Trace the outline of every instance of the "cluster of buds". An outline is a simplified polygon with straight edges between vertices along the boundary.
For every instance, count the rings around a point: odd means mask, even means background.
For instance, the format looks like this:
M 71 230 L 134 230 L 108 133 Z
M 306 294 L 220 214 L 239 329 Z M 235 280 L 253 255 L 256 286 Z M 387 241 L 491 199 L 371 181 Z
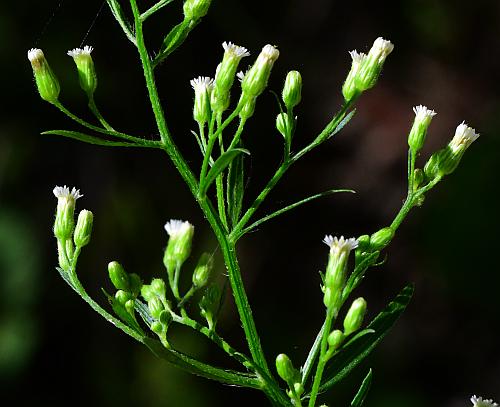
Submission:
M 141 295 L 147 303 L 149 312 L 153 320 L 150 325 L 152 331 L 156 333 L 161 338 L 163 343 L 166 343 L 166 334 L 170 323 L 172 319 L 170 303 L 166 300 L 166 285 L 164 280 L 155 277 L 149 285 L 143 285 L 141 289 Z
M 113 261 L 108 264 L 108 275 L 113 285 L 117 290 L 114 297 L 113 302 L 122 306 L 131 317 L 135 319 L 135 301 L 141 290 L 142 282 L 139 276 L 134 273 L 127 273 L 121 264 L 116 261 Z
M 70 269 L 75 247 L 79 250 L 88 244 L 91 236 L 93 221 L 93 213 L 87 210 L 82 210 L 79 214 L 77 222 L 75 227 L 75 212 L 76 200 L 83 196 L 80 191 L 75 188 L 70 189 L 65 186 L 61 187 L 57 186 L 53 190 L 53 194 L 58 200 L 53 230 L 55 236 L 57 240 L 58 248 L 59 266 L 66 271 Z
M 283 136 L 288 146 L 290 145 L 296 123 L 296 119 L 293 115 L 293 108 L 299 104 L 301 100 L 302 86 L 302 79 L 301 74 L 297 71 L 290 71 L 287 75 L 282 92 L 282 99 L 286 108 L 286 112 L 282 112 L 276 116 L 276 128 Z
M 394 47 L 391 42 L 380 37 L 375 40 L 375 41 L 368 54 L 359 53 L 355 50 L 350 52 L 352 63 L 350 71 L 342 88 L 343 96 L 348 103 L 363 92 L 373 87 L 376 83 L 385 61 L 387 57 L 392 51 Z
M 463 155 L 467 149 L 479 136 L 474 129 L 466 125 L 463 121 L 456 129 L 455 134 L 453 138 L 446 147 L 431 155 L 424 168 L 424 172 L 426 177 L 431 180 L 436 178 L 451 174 L 457 167 Z
M 294 367 L 292 362 L 289 357 L 285 354 L 279 354 L 276 359 L 276 368 L 277 372 L 281 379 L 285 381 L 289 387 L 288 393 L 289 397 L 293 399 L 300 396 L 304 391 L 304 388 L 301 381 L 301 375 L 299 370 Z

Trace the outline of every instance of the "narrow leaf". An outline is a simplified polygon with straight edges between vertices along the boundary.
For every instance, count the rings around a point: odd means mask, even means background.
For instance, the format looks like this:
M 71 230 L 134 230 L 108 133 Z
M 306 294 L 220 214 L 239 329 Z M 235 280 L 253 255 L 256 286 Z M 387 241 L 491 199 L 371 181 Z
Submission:
M 411 299 L 414 290 L 413 285 L 408 285 L 403 289 L 393 301 L 389 303 L 385 309 L 375 317 L 366 328 L 375 332 L 363 335 L 352 340 L 347 344 L 335 355 L 331 359 L 325 373 L 326 380 L 321 386 L 320 391 L 325 391 L 347 376 L 380 342 L 385 336 L 405 310 Z
M 157 340 L 145 337 L 143 341 L 146 345 L 155 355 L 184 370 L 190 373 L 231 385 L 238 386 L 260 389 L 262 382 L 253 375 L 214 367 L 199 361 L 175 350 L 166 348 Z
M 207 174 L 201 185 L 200 183 L 200 194 L 203 196 L 219 174 L 221 174 L 235 158 L 239 155 L 243 153 L 250 154 L 248 150 L 243 149 L 239 148 L 235 148 L 225 152 L 217 159 L 212 167 Z
M 185 41 L 189 34 L 201 20 L 184 20 L 174 27 L 166 36 L 163 41 L 163 43 L 158 54 L 153 61 L 153 65 L 156 66 L 169 56 L 173 52 Z
M 229 166 L 227 182 L 227 195 L 228 213 L 232 226 L 235 226 L 239 220 L 241 214 L 244 192 L 244 155 L 238 155 Z
M 259 226 L 263 223 L 273 218 L 282 214 L 299 206 L 306 203 L 321 197 L 341 192 L 346 192 L 355 193 L 355 191 L 347 189 L 341 189 L 337 190 L 331 190 L 320 193 L 314 195 L 289 205 L 266 216 L 258 220 L 243 230 L 243 234 L 248 232 L 254 229 Z
M 364 379 L 357 393 L 351 403 L 351 407 L 361 407 L 363 404 L 365 400 L 371 385 L 373 373 L 372 375 L 372 369 L 370 369 L 368 373 Z
M 350 294 L 359 284 L 363 278 L 367 270 L 376 263 L 380 253 L 381 252 L 377 251 L 376 252 L 364 254 L 364 258 L 356 265 L 354 270 L 349 277 L 343 292 L 343 299 L 348 298 Z
M 326 138 L 327 139 L 331 138 L 333 136 L 342 130 L 345 125 L 351 120 L 354 115 L 356 111 L 356 109 L 354 109 L 346 115 L 334 129 Z
M 144 147 L 134 143 L 111 141 L 102 139 L 79 132 L 75 131 L 65 130 L 50 130 L 40 133 L 43 135 L 57 135 L 73 139 L 91 144 L 104 146 L 111 147 Z

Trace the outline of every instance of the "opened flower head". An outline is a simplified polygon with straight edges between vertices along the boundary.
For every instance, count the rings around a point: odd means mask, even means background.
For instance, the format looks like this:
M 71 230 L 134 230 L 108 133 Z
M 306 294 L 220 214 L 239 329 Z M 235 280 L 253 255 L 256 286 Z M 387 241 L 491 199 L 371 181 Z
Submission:
M 226 53 L 230 54 L 237 58 L 241 59 L 242 58 L 251 55 L 245 47 L 239 46 L 236 45 L 231 42 L 223 42 L 223 44 L 222 45 Z
M 428 109 L 427 107 L 422 105 L 418 105 L 413 108 L 413 110 L 416 116 L 415 121 L 419 122 L 423 122 L 428 120 L 435 116 L 437 113 L 433 110 Z
M 466 125 L 463 121 L 456 129 L 455 134 L 453 138 L 449 144 L 449 146 L 454 153 L 462 150 L 462 151 L 466 149 L 479 137 L 479 133 L 476 133 L 475 129 L 472 128 Z
M 498 407 L 498 404 L 492 401 L 494 400 L 491 399 L 484 399 L 483 401 L 482 397 L 478 397 L 475 395 L 473 395 L 470 399 L 470 400 L 473 404 L 474 407 Z
M 172 219 L 166 223 L 164 227 L 169 236 L 174 239 L 179 236 L 182 236 L 186 234 L 191 234 L 194 230 L 194 226 L 189 223 L 188 221 L 184 221 Z
M 59 200 L 70 200 L 75 201 L 80 198 L 83 197 L 83 193 L 82 195 L 79 190 L 74 187 L 70 190 L 65 184 L 63 187 L 59 186 L 57 186 L 53 189 L 53 193 L 55 197 Z
M 213 87 L 213 83 L 214 81 L 212 78 L 208 77 L 198 76 L 200 77 L 191 80 L 190 83 L 192 87 L 195 91 L 195 93 L 202 93 L 206 91 L 210 91 Z
M 42 50 L 37 48 L 33 48 L 29 50 L 27 54 L 29 61 L 33 64 L 37 62 L 37 61 L 41 61 L 44 57 L 44 54 Z
M 354 249 L 358 247 L 358 240 L 354 238 L 350 238 L 346 239 L 342 236 L 340 238 L 330 235 L 326 235 L 322 241 L 330 247 L 330 252 L 333 254 L 339 254 L 343 252 L 348 254 Z
M 352 59 L 352 65 L 351 70 L 357 70 L 360 65 L 364 62 L 367 56 L 365 53 L 360 53 L 356 50 L 354 50 L 349 52 L 350 55 Z
M 375 41 L 371 49 L 370 48 L 369 56 L 376 58 L 378 61 L 378 63 L 383 63 L 388 55 L 393 51 L 394 45 L 388 40 L 383 39 L 382 37 L 378 37 Z
M 67 56 L 68 55 L 74 58 L 83 57 L 89 57 L 93 50 L 93 47 L 88 45 L 81 48 L 76 48 L 67 52 Z

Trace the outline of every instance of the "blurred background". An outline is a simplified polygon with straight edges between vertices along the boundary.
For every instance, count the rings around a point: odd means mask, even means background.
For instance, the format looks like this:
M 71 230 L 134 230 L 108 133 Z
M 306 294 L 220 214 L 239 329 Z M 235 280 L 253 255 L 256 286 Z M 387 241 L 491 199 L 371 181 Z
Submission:
M 243 276 L 262 340 L 270 360 L 283 351 L 298 364 L 304 360 L 324 316 L 318 271 L 325 267 L 328 249 L 321 241 L 325 234 L 356 236 L 373 232 L 390 223 L 400 207 L 406 191 L 406 136 L 414 116 L 412 107 L 421 103 L 437 111 L 419 162 L 422 166 L 429 154 L 445 144 L 463 119 L 483 135 L 470 149 L 456 171 L 429 194 L 423 207 L 412 212 L 388 250 L 387 263 L 371 272 L 357 293 L 367 299 L 371 318 L 408 282 L 416 283 L 415 297 L 393 331 L 351 377 L 323 398 L 326 403 L 337 406 L 347 405 L 369 367 L 374 367 L 374 381 L 366 406 L 467 406 L 472 393 L 500 400 L 499 301 L 500 275 L 496 258 L 499 228 L 497 176 L 500 122 L 499 74 L 500 2 L 489 0 L 469 2 L 422 0 L 398 2 L 345 2 L 326 0 L 214 1 L 209 15 L 168 62 L 158 69 L 158 83 L 170 127 L 179 146 L 195 169 L 200 159 L 192 134 L 192 91 L 188 81 L 198 75 L 212 76 L 222 54 L 221 41 L 231 41 L 249 48 L 255 57 L 265 43 L 278 44 L 281 53 L 268 88 L 279 93 L 287 70 L 300 69 L 304 80 L 303 101 L 297 110 L 299 118 L 295 150 L 306 144 L 319 132 L 342 103 L 340 88 L 351 64 L 348 50 L 368 51 L 375 37 L 382 36 L 396 44 L 376 87 L 361 97 L 355 117 L 337 137 L 306 157 L 290 171 L 262 209 L 261 215 L 314 193 L 335 187 L 352 188 L 357 194 L 338 194 L 318 200 L 268 223 L 242 240 L 239 247 Z M 105 149 L 54 136 L 39 136 L 41 130 L 79 128 L 38 97 L 26 53 L 31 47 L 42 47 L 62 85 L 61 101 L 73 111 L 90 120 L 73 63 L 65 51 L 86 44 L 92 45 L 99 79 L 96 101 L 114 127 L 149 139 L 158 138 L 136 54 L 101 0 L 53 0 L 18 2 L 0 12 L 0 83 L 3 96 L 0 112 L 0 389 L 5 406 L 15 402 L 40 405 L 228 406 L 245 400 L 250 405 L 267 405 L 261 393 L 221 385 L 175 370 L 98 316 L 67 287 L 54 268 L 58 260 L 51 230 L 56 201 L 51 192 L 55 185 L 78 186 L 85 196 L 77 205 L 95 213 L 93 240 L 80 257 L 79 276 L 93 297 L 105 305 L 100 287 L 111 289 L 106 270 L 107 262 L 118 259 L 129 272 L 140 273 L 146 281 L 163 273 L 161 257 L 167 238 L 162 226 L 169 218 L 188 219 L 197 226 L 191 266 L 202 251 L 216 249 L 215 240 L 186 188 L 165 155 L 156 151 Z M 268 91 L 261 98 L 243 139 L 253 155 L 248 165 L 247 204 L 259 192 L 280 161 L 282 139 L 273 126 L 278 108 L 274 96 Z M 219 351 L 190 331 L 175 328 L 172 333 L 173 343 L 188 353 L 223 366 L 234 367 Z M 153 52 L 162 41 L 161 35 L 181 19 L 181 1 L 176 1 L 148 21 L 146 34 Z M 243 333 L 230 295 L 220 320 L 220 332 L 238 347 L 243 348 Z M 153 3 L 141 0 L 143 10 Z M 218 274 L 225 272 L 219 259 Z

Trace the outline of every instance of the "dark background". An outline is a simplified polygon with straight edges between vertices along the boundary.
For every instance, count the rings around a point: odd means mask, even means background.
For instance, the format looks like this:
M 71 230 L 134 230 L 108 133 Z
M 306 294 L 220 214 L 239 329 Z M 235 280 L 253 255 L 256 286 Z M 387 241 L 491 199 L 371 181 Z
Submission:
M 396 44 L 377 86 L 361 98 L 355 118 L 342 133 L 296 165 L 276 189 L 261 214 L 312 194 L 334 187 L 352 187 L 358 194 L 338 194 L 309 204 L 267 224 L 242 240 L 239 248 L 243 275 L 264 346 L 271 362 L 282 351 L 290 355 L 298 366 L 304 359 L 324 315 L 317 271 L 324 267 L 328 249 L 320 242 L 325 234 L 357 236 L 390 224 L 405 195 L 406 135 L 413 119 L 412 107 L 421 103 L 437 111 L 420 162 L 450 139 L 462 119 L 483 134 L 466 154 L 458 170 L 429 194 L 423 208 L 414 210 L 388 249 L 388 263 L 372 271 L 358 293 L 368 300 L 370 318 L 410 280 L 417 286 L 414 300 L 393 331 L 352 377 L 323 398 L 334 406 L 346 405 L 369 366 L 376 370 L 367 406 L 466 406 L 473 393 L 500 400 L 498 232 L 499 228 L 497 163 L 500 125 L 499 72 L 500 2 L 494 0 L 458 1 L 410 0 L 402 2 L 268 1 L 214 1 L 211 13 L 169 61 L 158 69 L 158 84 L 173 136 L 193 167 L 198 168 L 200 158 L 192 135 L 190 78 L 212 74 L 222 55 L 221 41 L 228 40 L 247 47 L 254 54 L 243 63 L 250 63 L 265 43 L 278 44 L 281 53 L 268 88 L 279 93 L 287 70 L 300 69 L 304 79 L 303 101 L 297 110 L 299 120 L 295 149 L 311 140 L 341 103 L 340 87 L 350 66 L 349 50 L 367 51 L 378 35 Z M 93 297 L 105 303 L 99 287 L 110 288 L 105 267 L 109 260 L 119 259 L 129 272 L 138 272 L 147 280 L 162 273 L 161 257 L 167 238 L 162 225 L 170 218 L 188 219 L 196 225 L 194 255 L 215 248 L 214 237 L 172 165 L 157 151 L 106 149 L 38 133 L 47 129 L 79 127 L 37 96 L 26 51 L 33 46 L 43 48 L 62 85 L 61 100 L 72 110 L 88 118 L 72 60 L 64 53 L 81 44 L 102 3 L 98 0 L 81 1 L 11 2 L 0 13 L 1 104 L 0 115 L 0 379 L 2 402 L 40 405 L 223 406 L 243 402 L 267 405 L 260 393 L 224 386 L 174 370 L 91 311 L 61 280 L 54 269 L 57 259 L 51 228 L 56 201 L 51 192 L 54 185 L 77 185 L 85 195 L 77 204 L 95 212 L 94 238 L 81 257 L 79 275 Z M 95 97 L 113 126 L 150 139 L 157 136 L 136 54 L 105 6 L 84 43 L 92 45 L 100 84 Z M 274 129 L 274 118 L 278 110 L 272 93 L 261 95 L 257 109 L 243 137 L 252 154 L 246 202 L 256 195 L 280 161 L 281 138 Z M 189 330 L 173 329 L 172 339 L 180 348 L 204 360 L 232 367 L 217 350 Z M 161 43 L 161 34 L 180 19 L 181 1 L 176 1 L 148 21 L 147 37 L 152 51 Z M 229 295 L 220 324 L 221 332 L 235 345 L 243 348 L 241 327 Z

